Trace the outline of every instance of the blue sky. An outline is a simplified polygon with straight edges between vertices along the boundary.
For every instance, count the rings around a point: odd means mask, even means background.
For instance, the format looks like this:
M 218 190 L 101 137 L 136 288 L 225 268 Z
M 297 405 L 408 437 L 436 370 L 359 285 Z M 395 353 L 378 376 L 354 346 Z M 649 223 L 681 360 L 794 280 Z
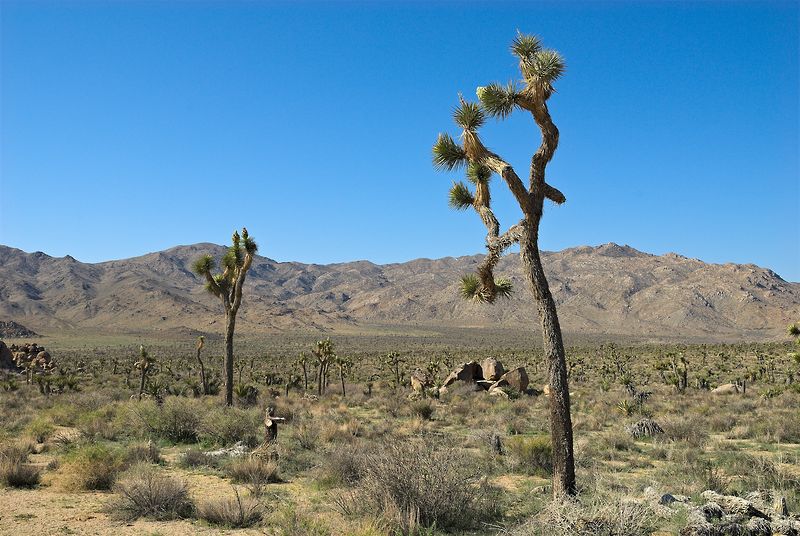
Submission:
M 43 2 L 2 1 L 2 116 L 0 120 L 0 244 L 93 262 L 142 254 L 176 245 L 206 241 L 226 243 L 232 230 L 245 224 L 261 245 L 261 253 L 274 259 L 324 263 L 363 259 L 381 262 L 478 253 L 483 249 L 484 230 L 476 215 L 447 209 L 447 190 L 457 176 L 432 169 L 430 148 L 440 130 L 456 134 L 450 115 L 459 90 L 471 99 L 477 86 L 518 77 L 508 46 L 517 29 L 536 34 L 566 57 L 568 69 L 549 105 L 562 139 L 547 176 L 568 198 L 567 205 L 547 208 L 539 245 L 547 250 L 612 241 L 659 254 L 672 251 L 711 262 L 751 262 L 774 269 L 786 279 L 800 281 L 798 3 L 730 3 L 493 3 Z M 519 114 L 504 122 L 491 121 L 483 130 L 484 142 L 524 173 L 540 138 L 530 117 Z M 494 205 L 504 227 L 518 220 L 518 209 L 503 183 L 493 179 Z

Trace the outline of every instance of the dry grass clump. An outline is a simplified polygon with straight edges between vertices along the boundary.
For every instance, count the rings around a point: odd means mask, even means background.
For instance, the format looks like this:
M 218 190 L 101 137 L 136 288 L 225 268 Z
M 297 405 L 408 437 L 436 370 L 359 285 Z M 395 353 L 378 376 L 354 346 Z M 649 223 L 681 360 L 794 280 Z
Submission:
M 698 416 L 692 415 L 687 417 L 674 418 L 669 421 L 664 423 L 663 427 L 665 432 L 665 437 L 671 441 L 680 442 L 684 442 L 693 447 L 699 447 L 704 445 L 709 441 L 708 425 L 706 420 Z
M 362 468 L 364 445 L 359 445 L 355 448 L 343 446 L 338 447 L 326 454 L 321 467 L 321 475 L 319 482 L 326 486 L 334 487 L 345 486 L 349 487 L 354 485 L 358 482 L 362 475 Z
M 435 527 L 439 530 L 466 529 L 476 526 L 479 521 L 488 521 L 499 515 L 495 490 L 487 484 L 481 468 L 462 450 L 437 443 L 428 439 L 420 439 L 401 442 L 391 442 L 380 445 L 363 454 L 361 477 L 352 502 L 352 509 L 382 518 L 397 531 L 406 534 L 414 533 L 413 527 Z
M 232 445 L 240 441 L 251 447 L 259 443 L 259 436 L 262 425 L 260 411 L 253 409 L 243 409 L 230 407 L 212 409 L 204 418 L 199 428 L 199 439 L 207 440 L 219 445 L 226 446 Z
M 510 460 L 512 468 L 516 471 L 531 475 L 546 477 L 552 476 L 553 466 L 553 457 L 552 442 L 549 436 L 516 436 L 508 439 L 505 444 L 505 448 Z
M 21 444 L 7 444 L 0 447 L 0 484 L 6 487 L 21 488 L 32 488 L 37 486 L 40 481 L 41 474 L 39 469 L 27 463 L 30 450 L 30 446 Z
M 201 425 L 204 421 L 208 412 L 207 407 L 197 400 L 186 399 L 181 397 L 168 397 L 161 406 L 151 401 L 131 402 L 129 406 L 129 419 L 138 436 L 145 438 L 153 437 L 163 439 L 175 443 L 194 443 L 198 441 Z
M 160 450 L 152 441 L 145 444 L 137 444 L 129 446 L 126 453 L 126 465 L 133 465 L 137 463 L 143 463 L 160 464 L 162 461 Z
M 189 449 L 179 459 L 179 465 L 184 468 L 209 467 L 214 467 L 217 463 L 214 457 L 201 450 L 195 449 Z
M 546 505 L 535 517 L 511 532 L 512 536 L 640 536 L 651 534 L 655 531 L 654 513 L 647 505 L 621 500 L 617 498 L 610 497 L 602 499 L 597 498 L 587 502 L 576 500 L 553 501 Z
M 118 481 L 114 486 L 114 490 L 119 496 L 110 507 L 114 516 L 130 521 L 142 517 L 164 520 L 188 517 L 193 512 L 194 506 L 185 483 L 181 481 L 163 474 L 159 469 L 151 465 L 143 464 L 137 464 L 121 475 Z
M 99 444 L 92 444 L 79 447 L 67 455 L 60 469 L 60 482 L 66 490 L 110 490 L 119 474 L 126 468 L 127 464 L 125 452 L 121 449 Z
M 271 460 L 266 460 L 258 457 L 236 460 L 232 461 L 226 468 L 227 473 L 234 483 L 240 483 L 246 485 L 253 495 L 257 496 L 261 495 L 267 484 L 273 483 L 277 483 L 282 481 L 277 463 Z
M 261 504 L 253 498 L 240 496 L 238 489 L 234 488 L 235 497 L 231 498 L 219 499 L 206 501 L 197 505 L 196 517 L 214 525 L 232 528 L 246 528 L 254 526 L 261 522 L 264 516 L 264 510 Z

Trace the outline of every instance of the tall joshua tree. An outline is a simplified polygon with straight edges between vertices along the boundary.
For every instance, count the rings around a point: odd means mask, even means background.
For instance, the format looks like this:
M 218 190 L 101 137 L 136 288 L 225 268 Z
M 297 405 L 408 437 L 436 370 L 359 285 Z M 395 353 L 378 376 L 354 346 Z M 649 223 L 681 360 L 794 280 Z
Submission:
M 256 242 L 248 234 L 247 228 L 243 228 L 240 236 L 238 232 L 233 232 L 232 243 L 222 260 L 223 272 L 218 274 L 211 274 L 215 266 L 214 260 L 211 255 L 205 255 L 196 260 L 193 265 L 193 270 L 199 275 L 206 278 L 206 289 L 221 300 L 224 308 L 225 316 L 225 402 L 227 406 L 233 406 L 234 368 L 233 341 L 236 317 L 242 302 L 242 291 L 247 273 L 252 264 L 253 257 L 257 250 Z
M 554 463 L 553 492 L 555 496 L 576 494 L 571 417 L 564 347 L 555 304 L 543 268 L 538 246 L 538 234 L 545 198 L 559 205 L 565 202 L 565 195 L 545 181 L 545 171 L 558 145 L 559 133 L 550 116 L 547 102 L 554 91 L 553 84 L 564 72 L 565 64 L 558 52 L 542 48 L 539 37 L 519 33 L 510 49 L 518 59 L 522 78 L 521 85 L 511 81 L 506 85 L 495 83 L 476 89 L 480 104 L 468 102 L 459 95 L 459 104 L 454 110 L 453 117 L 461 131 L 459 143 L 447 134 L 440 134 L 433 148 L 433 165 L 442 170 L 466 169 L 466 177 L 475 187 L 474 194 L 464 182 L 454 183 L 450 193 L 450 205 L 458 210 L 473 207 L 487 228 L 486 245 L 488 252 L 475 274 L 463 277 L 461 289 L 463 298 L 491 304 L 498 298 L 510 296 L 511 290 L 510 280 L 494 277 L 494 268 L 507 248 L 516 243 L 520 245 L 520 261 L 539 314 L 551 392 L 549 404 Z M 510 164 L 483 144 L 478 131 L 488 116 L 503 119 L 517 110 L 530 112 L 541 133 L 541 143 L 531 159 L 529 181 L 527 187 Z M 524 217 L 500 235 L 500 225 L 491 208 L 489 182 L 493 173 L 501 177 L 517 201 Z

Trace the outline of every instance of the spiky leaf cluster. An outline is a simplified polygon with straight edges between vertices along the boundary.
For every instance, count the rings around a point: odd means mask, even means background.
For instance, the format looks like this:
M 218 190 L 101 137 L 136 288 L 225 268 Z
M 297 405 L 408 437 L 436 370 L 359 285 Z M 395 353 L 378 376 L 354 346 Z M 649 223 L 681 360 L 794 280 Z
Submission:
M 442 132 L 438 137 L 433 149 L 433 162 L 436 167 L 441 169 L 452 170 L 457 169 L 466 164 L 467 158 L 466 153 L 462 147 L 448 134 Z
M 513 293 L 513 286 L 510 280 L 506 278 L 501 278 L 496 280 L 495 281 L 495 286 L 496 294 L 499 296 L 507 299 L 510 298 Z
M 516 86 L 513 82 L 509 82 L 506 86 L 496 83 L 477 88 L 476 93 L 485 111 L 488 115 L 502 119 L 506 118 L 513 112 L 519 92 Z
M 475 200 L 469 188 L 462 182 L 454 182 L 449 193 L 449 204 L 451 208 L 458 210 L 464 210 L 472 206 Z
M 529 86 L 535 89 L 542 89 L 549 93 L 553 91 L 553 83 L 563 74 L 566 69 L 566 64 L 560 54 L 554 50 L 541 50 L 525 61 L 520 62 L 520 66 L 522 70 L 522 75 Z
M 541 41 L 539 37 L 534 35 L 518 32 L 516 37 L 512 42 L 511 49 L 512 53 L 522 60 L 530 57 L 541 50 Z
M 453 118 L 455 123 L 464 130 L 474 132 L 478 130 L 485 122 L 485 115 L 483 110 L 479 104 L 465 101 L 461 99 L 460 105 L 455 108 L 453 112 Z
M 487 296 L 479 279 L 475 274 L 462 275 L 460 292 L 462 297 L 466 300 L 481 302 L 487 302 Z M 512 282 L 505 278 L 495 279 L 495 295 L 504 298 L 510 298 L 513 292 Z
M 195 260 L 192 265 L 192 270 L 199 275 L 204 275 L 211 272 L 214 269 L 215 263 L 211 255 L 206 254 Z
M 475 274 L 468 274 L 461 277 L 461 286 L 460 290 L 462 298 L 469 300 L 482 301 L 481 284 L 478 278 Z
M 476 163 L 470 163 L 467 168 L 466 175 L 467 179 L 474 185 L 483 184 L 487 184 L 490 180 L 492 171 L 486 166 Z

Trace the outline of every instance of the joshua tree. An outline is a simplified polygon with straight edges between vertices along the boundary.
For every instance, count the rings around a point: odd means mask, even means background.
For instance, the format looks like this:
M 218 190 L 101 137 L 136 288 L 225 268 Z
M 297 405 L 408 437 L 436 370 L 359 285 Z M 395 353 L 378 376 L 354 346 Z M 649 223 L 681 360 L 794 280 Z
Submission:
M 504 252 L 516 242 L 520 247 L 520 261 L 539 314 L 550 387 L 550 420 L 554 457 L 553 492 L 555 496 L 576 493 L 571 416 L 564 347 L 555 302 L 550 291 L 541 260 L 538 245 L 538 234 L 545 198 L 559 205 L 565 202 L 565 195 L 545 181 L 545 171 L 557 148 L 560 133 L 550 117 L 547 101 L 554 91 L 553 84 L 564 72 L 565 64 L 558 52 L 542 48 L 539 38 L 531 35 L 518 34 L 511 47 L 512 53 L 518 58 L 522 79 L 521 86 L 512 81 L 505 85 L 495 83 L 476 89 L 480 104 L 467 102 L 459 95 L 460 104 L 453 111 L 454 120 L 461 130 L 461 144 L 447 134 L 440 134 L 433 148 L 433 159 L 435 167 L 445 170 L 466 169 L 466 177 L 475 187 L 474 194 L 464 182 L 454 183 L 450 193 L 450 205 L 458 210 L 473 207 L 487 228 L 486 245 L 488 251 L 476 274 L 462 277 L 461 293 L 463 297 L 477 302 L 494 303 L 497 297 L 508 297 L 512 291 L 509 279 L 494 278 L 494 269 Z M 510 164 L 483 144 L 478 132 L 488 116 L 503 119 L 516 110 L 529 111 L 541 132 L 541 144 L 531 159 L 529 181 L 527 187 Z M 517 201 L 524 217 L 500 235 L 500 225 L 491 208 L 489 182 L 493 172 L 501 177 Z
M 400 388 L 403 382 L 403 373 L 402 368 L 406 360 L 396 352 L 391 352 L 383 358 L 383 365 L 393 374 L 394 385 L 395 389 Z
M 222 301 L 225 314 L 225 359 L 224 363 L 225 375 L 225 403 L 229 406 L 233 406 L 234 368 L 233 341 L 236 317 L 242 302 L 242 291 L 246 276 L 257 250 L 256 242 L 248 234 L 247 229 L 243 227 L 241 237 L 238 232 L 234 232 L 232 238 L 232 244 L 222 260 L 223 272 L 217 275 L 212 274 L 215 262 L 210 255 L 205 255 L 194 262 L 193 271 L 206 278 L 206 289 Z
M 336 357 L 334 346 L 329 337 L 324 340 L 318 341 L 312 350 L 312 354 L 317 358 L 318 362 L 317 382 L 318 384 L 318 396 L 322 396 L 326 392 L 328 377 L 328 371 L 331 363 Z
M 201 352 L 204 347 L 205 336 L 199 336 L 197 341 L 196 352 L 196 357 L 200 367 L 200 372 L 202 391 L 203 395 L 208 395 L 208 386 L 205 374 L 204 364 L 201 357 Z
M 302 352 L 299 356 L 296 362 L 302 369 L 303 373 L 304 391 L 308 391 L 308 372 L 307 374 L 308 357 L 306 353 Z
M 146 379 L 148 371 L 154 363 L 154 359 L 150 357 L 144 346 L 140 344 L 140 356 L 139 360 L 133 366 L 141 371 L 140 388 L 139 386 L 138 400 L 141 400 L 145 387 Z
M 341 385 L 342 397 L 346 398 L 345 379 L 349 374 L 352 368 L 352 360 L 347 357 L 340 357 L 336 356 L 335 362 L 338 367 Z

